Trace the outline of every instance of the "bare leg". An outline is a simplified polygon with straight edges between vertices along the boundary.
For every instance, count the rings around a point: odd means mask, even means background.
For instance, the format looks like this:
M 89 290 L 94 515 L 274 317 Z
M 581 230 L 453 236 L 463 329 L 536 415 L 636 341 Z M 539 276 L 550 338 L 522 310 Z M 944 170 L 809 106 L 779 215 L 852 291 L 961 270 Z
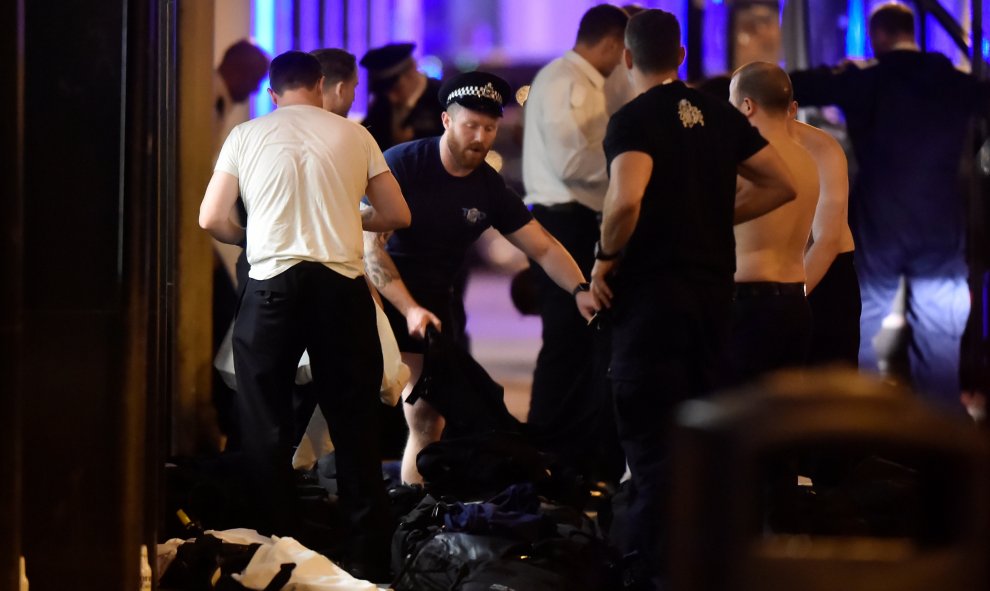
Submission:
M 444 419 L 438 412 L 423 399 L 417 399 L 413 405 L 402 403 L 404 413 L 409 429 L 409 438 L 403 455 L 401 469 L 401 477 L 403 482 L 409 484 L 422 484 L 423 480 L 416 466 L 416 459 L 419 452 L 429 444 L 439 440 L 444 427 Z M 408 397 L 421 375 L 423 364 L 423 354 L 405 353 L 401 354 L 403 362 L 409 366 L 411 373 L 410 380 L 402 394 L 403 401 Z

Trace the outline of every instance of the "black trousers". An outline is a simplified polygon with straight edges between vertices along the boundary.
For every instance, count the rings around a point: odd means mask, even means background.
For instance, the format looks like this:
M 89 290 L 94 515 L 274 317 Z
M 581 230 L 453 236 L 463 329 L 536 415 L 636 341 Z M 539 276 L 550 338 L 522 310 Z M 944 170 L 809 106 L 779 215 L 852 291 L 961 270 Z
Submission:
M 739 382 L 748 382 L 767 372 L 788 367 L 800 367 L 806 363 L 811 334 L 811 311 L 803 291 L 803 284 L 760 282 L 758 283 L 737 283 L 733 309 L 730 352 L 735 380 Z
M 862 305 L 858 280 L 854 263 L 854 253 L 850 251 L 838 255 L 818 285 L 808 296 L 813 322 L 812 336 L 808 359 L 809 364 L 823 364 L 841 362 L 857 368 L 860 345 L 860 320 Z
M 249 489 L 257 519 L 256 528 L 266 533 L 299 536 L 301 521 L 294 492 L 291 465 L 292 446 L 298 443 L 294 426 L 292 395 L 297 363 L 303 349 L 309 349 L 315 394 L 335 444 L 339 503 L 351 519 L 352 562 L 373 571 L 387 569 L 390 522 L 387 499 L 382 479 L 377 408 L 383 365 L 374 305 L 363 276 L 351 280 L 317 263 L 303 262 L 268 280 L 247 280 L 235 322 L 233 345 L 243 443 Z
M 608 480 L 617 479 L 625 468 L 614 428 L 607 376 L 610 352 L 607 320 L 592 327 L 580 316 L 573 296 L 562 289 L 537 265 L 531 261 L 538 290 L 542 328 L 542 345 L 534 370 L 531 401 L 527 422 L 534 439 L 541 448 L 552 452 L 565 463 L 587 476 Z M 577 203 L 550 207 L 535 205 L 533 215 L 570 253 L 585 276 L 589 277 L 594 261 L 594 245 L 599 235 L 598 213 Z
M 632 484 L 625 536 L 619 543 L 623 552 L 638 555 L 646 569 L 654 575 L 657 586 L 665 568 L 663 557 L 666 552 L 665 527 L 671 480 L 668 438 L 677 406 L 687 399 L 703 395 L 722 384 L 726 342 L 730 321 L 732 290 L 731 274 L 726 273 L 724 278 L 708 278 L 672 273 L 661 277 L 617 277 L 613 310 L 612 386 L 618 434 L 632 474 Z

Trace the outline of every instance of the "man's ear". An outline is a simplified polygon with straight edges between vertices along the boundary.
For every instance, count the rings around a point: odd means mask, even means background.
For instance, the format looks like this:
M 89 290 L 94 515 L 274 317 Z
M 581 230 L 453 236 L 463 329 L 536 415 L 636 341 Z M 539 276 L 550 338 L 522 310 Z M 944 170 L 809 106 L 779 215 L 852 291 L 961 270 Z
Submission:
M 623 52 L 623 62 L 625 65 L 627 70 L 631 70 L 633 67 L 633 63 L 632 54 L 628 47 L 624 47 Z
M 679 49 L 678 62 L 678 66 L 682 65 L 685 59 L 686 53 L 685 49 L 682 45 Z
M 333 92 L 336 97 L 341 98 L 343 97 L 343 92 L 342 90 L 344 85 L 344 81 L 342 80 L 334 84 L 333 88 Z
M 441 114 L 441 118 L 444 129 L 449 129 L 452 119 L 447 111 L 443 111 Z
M 796 118 L 799 105 L 797 101 L 792 101 L 788 108 L 787 115 L 792 119 Z
M 267 91 L 269 95 L 274 106 L 278 107 L 278 95 L 270 88 L 268 88 Z
M 740 110 L 747 118 L 751 118 L 756 114 L 757 108 L 756 103 L 752 101 L 749 97 L 743 99 Z

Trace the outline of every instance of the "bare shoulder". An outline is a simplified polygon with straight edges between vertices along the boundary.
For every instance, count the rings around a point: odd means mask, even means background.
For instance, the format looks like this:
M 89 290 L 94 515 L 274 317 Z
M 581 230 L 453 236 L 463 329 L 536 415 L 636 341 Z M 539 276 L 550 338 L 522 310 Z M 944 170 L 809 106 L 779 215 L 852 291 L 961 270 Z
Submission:
M 798 201 L 802 200 L 812 193 L 817 200 L 819 182 L 819 166 L 809 149 L 790 135 L 784 135 L 774 145 L 788 166 L 793 176 L 798 192 Z
M 791 121 L 789 127 L 792 137 L 810 153 L 815 159 L 829 157 L 833 158 L 840 157 L 844 160 L 845 156 L 841 144 L 830 134 L 814 126 L 798 121 Z

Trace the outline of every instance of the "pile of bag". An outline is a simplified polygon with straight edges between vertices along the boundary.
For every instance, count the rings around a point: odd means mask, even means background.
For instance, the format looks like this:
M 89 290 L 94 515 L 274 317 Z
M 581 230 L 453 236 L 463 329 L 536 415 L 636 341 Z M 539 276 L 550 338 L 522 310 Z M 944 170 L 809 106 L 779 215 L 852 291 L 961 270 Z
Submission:
M 487 501 L 464 503 L 444 497 L 439 499 L 427 494 L 414 510 L 401 520 L 393 539 L 392 557 L 395 591 L 421 591 L 459 589 L 467 591 L 492 589 L 528 591 L 555 590 L 594 591 L 619 588 L 616 556 L 602 538 L 595 523 L 580 511 L 565 506 L 542 503 L 532 483 L 515 484 Z

